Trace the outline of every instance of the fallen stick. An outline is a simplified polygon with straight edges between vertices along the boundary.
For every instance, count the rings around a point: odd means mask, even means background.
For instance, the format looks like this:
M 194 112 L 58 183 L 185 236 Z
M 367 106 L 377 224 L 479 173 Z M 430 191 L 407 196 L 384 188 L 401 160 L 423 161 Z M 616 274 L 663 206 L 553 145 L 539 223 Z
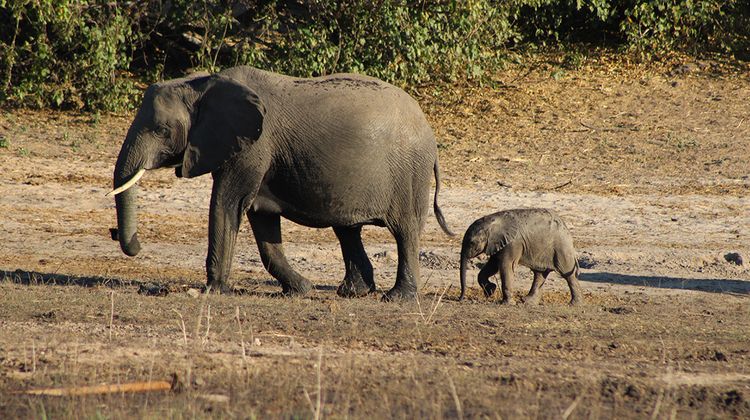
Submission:
M 556 190 L 557 190 L 565 187 L 571 184 L 572 184 L 573 180 L 569 180 L 569 181 L 563 183 L 556 186 L 551 189 Z
M 131 393 L 161 391 L 168 391 L 172 389 L 172 383 L 165 381 L 151 381 L 147 382 L 138 382 L 110 385 L 88 386 L 61 388 L 54 388 L 31 390 L 24 391 L 23 393 L 29 395 L 54 396 L 74 396 L 100 394 L 121 393 Z

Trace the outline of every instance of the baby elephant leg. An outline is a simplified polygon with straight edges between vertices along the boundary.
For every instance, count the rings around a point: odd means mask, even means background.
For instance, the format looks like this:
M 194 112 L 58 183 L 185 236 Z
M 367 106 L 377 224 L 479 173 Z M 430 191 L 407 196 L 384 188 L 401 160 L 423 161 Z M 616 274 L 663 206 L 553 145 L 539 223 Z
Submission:
M 494 283 L 489 280 L 490 277 L 494 275 L 498 272 L 498 262 L 497 255 L 492 255 L 488 260 L 484 267 L 480 271 L 477 278 L 480 286 L 484 292 L 486 297 L 491 297 L 494 293 L 497 287 Z
M 581 302 L 581 296 L 579 283 L 576 275 L 575 270 L 568 274 L 563 276 L 567 282 L 570 289 L 571 294 L 571 298 L 570 305 L 579 305 Z
M 531 288 L 528 294 L 524 299 L 524 304 L 537 304 L 538 300 L 541 295 L 541 292 L 537 293 L 544 283 L 547 277 L 551 271 L 549 269 L 544 271 L 533 271 L 534 276 Z
M 522 248 L 513 244 L 508 244 L 498 255 L 499 265 L 499 269 L 501 280 L 501 286 L 503 297 L 500 303 L 510 305 L 514 304 L 514 300 L 512 296 L 512 289 L 515 272 L 515 267 L 521 257 Z

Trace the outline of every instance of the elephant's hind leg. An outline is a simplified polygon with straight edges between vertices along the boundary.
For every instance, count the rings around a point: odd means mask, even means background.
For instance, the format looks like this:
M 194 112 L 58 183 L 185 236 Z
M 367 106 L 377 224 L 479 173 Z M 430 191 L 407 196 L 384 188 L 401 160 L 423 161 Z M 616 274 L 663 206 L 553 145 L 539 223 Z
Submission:
M 566 281 L 569 287 L 571 295 L 570 305 L 577 305 L 581 303 L 581 296 L 580 287 L 577 276 L 578 274 L 578 265 L 575 253 L 571 245 L 561 249 L 560 251 L 555 253 L 555 264 L 556 270 Z
M 416 222 L 413 228 L 397 229 L 391 229 L 397 243 L 398 259 L 398 264 L 396 282 L 394 286 L 383 297 L 383 301 L 404 300 L 411 300 L 416 298 L 417 292 L 417 282 L 419 278 L 419 235 Z
M 541 294 L 538 290 L 541 288 L 550 272 L 550 270 L 543 271 L 533 271 L 534 276 L 531 288 L 528 294 L 524 297 L 523 302 L 526 304 L 536 304 Z
M 333 227 L 334 231 L 340 243 L 346 270 L 344 279 L 337 291 L 338 295 L 345 297 L 358 297 L 363 296 L 375 291 L 376 288 L 373 277 L 373 269 L 363 245 L 361 237 L 361 226 L 354 227 Z
M 407 173 L 403 173 L 405 179 L 402 178 L 394 195 L 390 214 L 384 218 L 386 225 L 396 241 L 398 254 L 398 264 L 396 281 L 393 287 L 383 297 L 383 301 L 400 300 L 415 300 L 417 296 L 417 283 L 420 277 L 419 252 L 420 240 L 419 236 L 424 226 L 429 206 L 430 183 L 432 178 L 435 159 L 431 158 L 427 160 L 414 156 L 402 155 L 402 169 L 411 167 L 410 180 Z
M 581 302 L 581 295 L 579 283 L 574 269 L 573 271 L 564 276 L 565 279 L 570 289 L 571 295 L 570 305 L 579 305 Z
M 280 215 L 271 215 L 248 212 L 248 216 L 260 254 L 262 262 L 267 271 L 282 284 L 282 292 L 286 295 L 302 295 L 308 292 L 312 287 L 312 283 L 294 270 L 289 264 L 284 254 L 281 236 L 280 219 Z

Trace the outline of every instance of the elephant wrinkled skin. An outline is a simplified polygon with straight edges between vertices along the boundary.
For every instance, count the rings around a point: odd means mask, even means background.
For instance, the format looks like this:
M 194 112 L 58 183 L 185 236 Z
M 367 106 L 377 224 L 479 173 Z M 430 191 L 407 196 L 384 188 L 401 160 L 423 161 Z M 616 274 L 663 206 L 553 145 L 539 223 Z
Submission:
M 141 171 L 174 166 L 177 176 L 194 177 L 211 172 L 213 182 L 209 216 L 208 251 L 206 263 L 208 288 L 227 290 L 233 250 L 242 215 L 248 216 L 264 267 L 280 282 L 285 294 L 303 294 L 311 288 L 311 282 L 291 268 L 283 253 L 280 217 L 311 227 L 332 227 L 340 242 L 346 273 L 337 293 L 343 296 L 360 296 L 375 291 L 373 270 L 361 241 L 361 227 L 368 224 L 387 227 L 397 242 L 398 268 L 395 286 L 386 293 L 385 299 L 414 298 L 419 274 L 418 256 L 419 238 L 428 211 L 431 178 L 437 178 L 433 206 L 440 226 L 450 235 L 437 203 L 440 180 L 435 137 L 416 101 L 400 89 L 377 79 L 353 74 L 341 74 L 307 79 L 288 77 L 248 67 L 234 67 L 213 75 L 202 74 L 150 85 L 120 151 L 114 173 L 114 187 L 122 186 Z M 136 185 L 116 195 L 119 239 L 122 251 L 132 256 L 141 250 L 137 236 Z

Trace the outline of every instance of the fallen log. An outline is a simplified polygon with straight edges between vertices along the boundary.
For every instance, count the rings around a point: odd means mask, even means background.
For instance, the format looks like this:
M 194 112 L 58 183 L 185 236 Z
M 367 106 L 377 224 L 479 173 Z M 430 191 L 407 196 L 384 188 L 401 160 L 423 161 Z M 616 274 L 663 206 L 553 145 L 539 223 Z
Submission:
M 29 395 L 52 396 L 74 396 L 117 393 L 136 393 L 143 392 L 170 391 L 173 387 L 172 383 L 167 381 L 149 381 L 147 382 L 138 382 L 118 384 L 57 388 L 40 389 L 23 391 L 22 393 Z

